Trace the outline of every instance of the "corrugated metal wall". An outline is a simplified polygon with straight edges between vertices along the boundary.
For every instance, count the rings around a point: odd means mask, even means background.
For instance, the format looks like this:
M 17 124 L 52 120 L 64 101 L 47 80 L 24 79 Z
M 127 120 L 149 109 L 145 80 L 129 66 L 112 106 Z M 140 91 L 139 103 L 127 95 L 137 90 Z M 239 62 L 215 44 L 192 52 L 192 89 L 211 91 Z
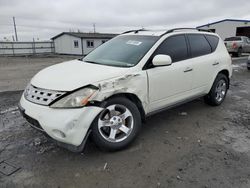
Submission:
M 54 42 L 50 41 L 42 42 L 35 41 L 37 42 L 6 42 L 0 41 L 0 55 L 17 55 L 34 54 L 53 53 L 54 53 Z
M 250 22 L 246 22 L 232 21 L 223 21 L 225 22 L 221 22 L 214 24 L 212 24 L 208 26 L 199 27 L 199 29 L 211 29 L 215 30 L 216 33 L 220 35 L 220 36 L 224 41 L 224 39 L 229 37 L 236 36 L 237 34 L 237 28 L 246 27 L 250 27 Z

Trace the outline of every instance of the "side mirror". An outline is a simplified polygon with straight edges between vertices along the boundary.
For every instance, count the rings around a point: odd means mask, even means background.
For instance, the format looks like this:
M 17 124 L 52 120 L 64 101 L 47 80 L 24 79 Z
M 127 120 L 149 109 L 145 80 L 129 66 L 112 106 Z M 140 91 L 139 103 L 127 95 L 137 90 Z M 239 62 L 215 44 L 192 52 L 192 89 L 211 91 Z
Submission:
M 152 61 L 153 65 L 158 66 L 170 65 L 172 64 L 172 60 L 170 56 L 168 55 L 164 55 L 158 54 L 160 55 L 156 55 L 153 59 Z

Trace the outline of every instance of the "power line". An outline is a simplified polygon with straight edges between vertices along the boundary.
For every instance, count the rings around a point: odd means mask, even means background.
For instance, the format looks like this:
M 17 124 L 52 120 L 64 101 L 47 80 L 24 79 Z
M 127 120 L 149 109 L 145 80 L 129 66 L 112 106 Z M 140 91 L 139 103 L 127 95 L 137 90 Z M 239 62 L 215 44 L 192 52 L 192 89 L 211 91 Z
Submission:
M 13 21 L 14 25 L 15 35 L 16 41 L 18 41 L 17 32 L 16 28 L 15 17 L 13 17 Z

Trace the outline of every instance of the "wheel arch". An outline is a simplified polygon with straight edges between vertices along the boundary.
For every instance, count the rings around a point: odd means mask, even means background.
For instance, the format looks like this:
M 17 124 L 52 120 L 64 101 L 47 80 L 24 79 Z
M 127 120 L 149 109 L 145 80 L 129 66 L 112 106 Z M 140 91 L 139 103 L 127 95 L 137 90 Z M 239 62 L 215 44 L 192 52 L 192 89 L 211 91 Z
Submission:
M 224 69 L 219 72 L 218 73 L 215 78 L 216 78 L 218 74 L 224 74 L 228 79 L 228 90 L 229 88 L 230 82 L 229 75 L 229 71 L 226 69 Z
M 212 78 L 206 91 L 206 94 L 208 94 L 212 88 L 214 82 L 216 78 L 219 74 L 224 74 L 228 79 L 228 88 L 229 90 L 230 80 L 230 71 L 225 67 L 224 66 L 221 70 L 216 73 L 214 73 L 213 78 Z
M 112 98 L 119 97 L 124 97 L 128 99 L 132 102 L 137 106 L 141 116 L 142 121 L 145 121 L 146 117 L 144 108 L 141 101 L 138 96 L 132 93 L 119 93 L 112 95 L 105 99 L 104 102 Z

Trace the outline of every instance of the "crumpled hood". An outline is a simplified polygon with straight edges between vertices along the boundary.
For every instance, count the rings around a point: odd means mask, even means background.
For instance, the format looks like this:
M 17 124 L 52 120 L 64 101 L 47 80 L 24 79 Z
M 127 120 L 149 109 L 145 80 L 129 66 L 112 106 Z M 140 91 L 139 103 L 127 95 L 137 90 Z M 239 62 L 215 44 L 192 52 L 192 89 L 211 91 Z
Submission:
M 37 87 L 46 89 L 62 91 L 69 91 L 85 86 L 89 84 L 93 84 L 97 82 L 105 80 L 124 75 L 128 70 L 130 68 L 124 68 L 108 66 L 101 65 L 88 63 L 78 60 L 73 60 L 66 62 L 62 63 L 48 67 L 37 73 L 31 80 L 31 84 Z

